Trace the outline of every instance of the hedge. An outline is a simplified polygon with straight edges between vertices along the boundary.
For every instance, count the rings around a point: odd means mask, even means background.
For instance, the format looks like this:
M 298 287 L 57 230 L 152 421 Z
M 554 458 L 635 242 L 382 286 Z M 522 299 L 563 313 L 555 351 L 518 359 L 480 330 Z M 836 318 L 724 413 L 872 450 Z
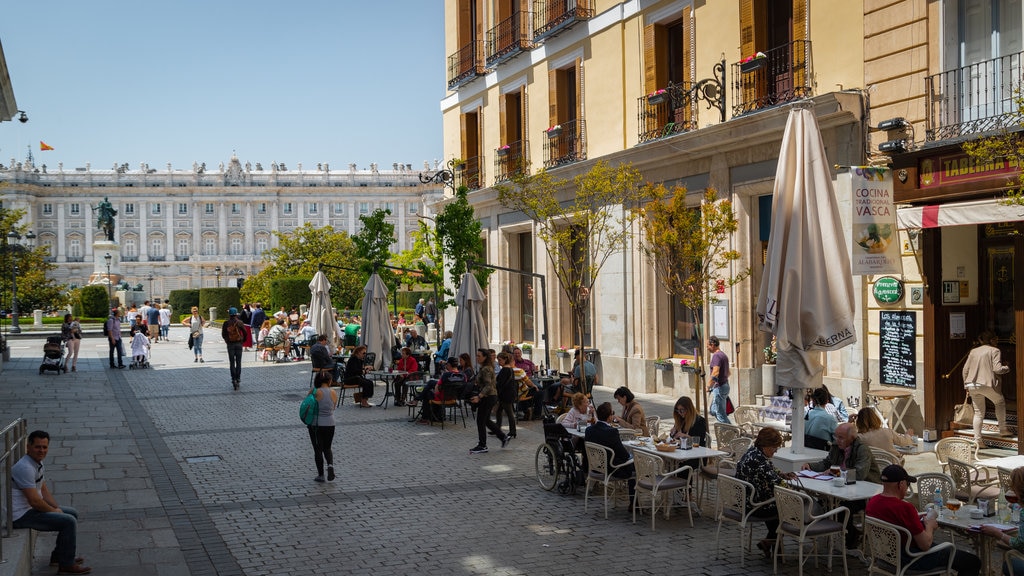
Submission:
M 270 282 L 270 306 L 264 306 L 264 310 L 275 311 L 283 306 L 288 310 L 293 306 L 298 307 L 302 304 L 309 304 L 311 300 L 311 294 L 309 286 L 312 279 L 305 277 L 288 277 L 275 279 Z
M 190 313 L 192 306 L 198 307 L 200 303 L 200 289 L 182 289 L 171 291 L 168 298 L 168 302 L 173 312 L 179 314 L 186 313 Z
M 220 288 L 205 288 L 200 291 L 199 298 L 199 304 L 200 314 L 208 320 L 209 308 L 217 308 L 217 318 L 220 319 L 226 318 L 228 314 L 228 309 L 232 307 L 241 308 L 240 299 L 240 290 L 236 287 L 224 287 Z
M 76 316 L 89 317 L 99 317 L 104 318 L 108 316 L 112 307 L 107 287 L 103 285 L 89 285 L 82 287 L 80 294 L 80 309 L 75 311 Z

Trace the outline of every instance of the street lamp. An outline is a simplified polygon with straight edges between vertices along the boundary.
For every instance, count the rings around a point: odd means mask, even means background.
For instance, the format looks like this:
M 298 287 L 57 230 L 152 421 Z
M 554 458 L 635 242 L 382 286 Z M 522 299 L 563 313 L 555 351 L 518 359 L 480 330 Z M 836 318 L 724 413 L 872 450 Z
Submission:
M 149 284 L 149 291 L 148 296 L 151 301 L 153 300 L 153 284 L 154 276 L 151 274 L 147 276 L 147 280 Z
M 245 277 L 245 273 L 244 270 L 239 270 L 237 276 L 236 284 L 237 288 L 241 289 L 243 286 Z
M 11 315 L 12 319 L 11 324 L 10 333 L 17 334 L 21 332 L 19 321 L 19 307 L 17 297 L 17 280 L 18 266 L 16 261 L 12 259 L 12 296 Z M 20 242 L 23 238 L 18 232 L 11 230 L 6 235 L 8 246 L 8 250 L 15 250 L 19 252 L 30 251 L 34 246 L 36 235 L 30 230 L 24 237 L 25 243 Z
M 106 262 L 107 273 L 106 277 L 108 286 L 108 307 L 112 304 L 112 285 L 110 269 L 111 266 L 112 256 L 108 251 L 104 256 L 105 264 Z
M 217 287 L 219 288 L 220 286 L 220 282 L 221 274 L 222 270 L 220 266 L 216 266 L 214 269 L 216 276 Z

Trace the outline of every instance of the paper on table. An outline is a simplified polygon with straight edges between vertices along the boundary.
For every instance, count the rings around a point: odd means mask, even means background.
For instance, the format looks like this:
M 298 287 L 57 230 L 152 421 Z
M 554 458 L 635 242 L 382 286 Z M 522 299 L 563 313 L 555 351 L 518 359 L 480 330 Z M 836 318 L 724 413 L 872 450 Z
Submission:
M 983 526 L 991 526 L 1005 532 L 1009 531 L 1013 531 L 1017 530 L 1017 526 L 1011 524 L 993 523 L 988 523 L 980 525 L 971 525 L 969 528 L 972 530 L 979 530 Z
M 798 472 L 798 475 L 802 477 L 820 480 L 832 480 L 834 477 L 830 474 L 817 472 L 807 469 L 809 470 L 802 470 Z

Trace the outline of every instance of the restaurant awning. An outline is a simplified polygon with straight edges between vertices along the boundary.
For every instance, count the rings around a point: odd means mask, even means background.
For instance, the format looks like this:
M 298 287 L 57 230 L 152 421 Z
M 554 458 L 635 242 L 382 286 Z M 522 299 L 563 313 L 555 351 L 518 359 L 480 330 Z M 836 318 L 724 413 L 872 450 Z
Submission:
M 911 229 L 934 228 L 946 226 L 975 225 L 1024 220 L 1024 206 L 1003 204 L 1004 199 L 990 199 L 986 200 L 897 208 L 897 220 L 899 229 Z

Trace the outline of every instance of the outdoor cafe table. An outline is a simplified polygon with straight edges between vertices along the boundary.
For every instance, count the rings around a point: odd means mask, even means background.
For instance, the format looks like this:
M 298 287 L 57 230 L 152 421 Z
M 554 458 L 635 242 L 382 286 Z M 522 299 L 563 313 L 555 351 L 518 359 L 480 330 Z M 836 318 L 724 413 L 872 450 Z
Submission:
M 971 540 L 972 545 L 982 564 L 981 575 L 994 575 L 993 569 L 998 569 L 999 564 L 992 566 L 991 559 L 995 542 L 995 538 L 987 535 L 979 529 L 980 525 L 991 525 L 999 527 L 1005 533 L 1012 534 L 1016 532 L 1016 527 L 1010 524 L 1003 524 L 998 522 L 995 517 L 988 517 L 980 519 L 974 519 L 970 518 L 968 506 L 964 506 L 957 512 L 955 520 L 949 510 L 943 510 L 937 518 L 938 525 L 943 528 L 953 530 Z
M 1014 455 L 1016 456 L 1011 456 L 979 460 L 974 463 L 974 465 L 993 469 L 998 468 L 1002 468 L 1012 470 L 1018 467 L 1024 466 L 1024 455 Z
M 673 451 L 660 451 L 648 442 L 641 446 L 635 441 L 628 441 L 624 443 L 626 448 L 634 452 L 638 451 L 655 455 L 672 462 L 676 468 L 665 473 L 665 475 L 675 475 L 690 461 L 697 459 L 703 459 L 719 457 L 729 455 L 726 452 L 698 446 L 685 450 L 677 448 Z M 698 515 L 703 515 L 699 503 L 691 501 L 690 504 Z M 699 479 L 699 467 L 692 470 L 690 479 Z
M 386 403 L 389 396 L 392 396 L 397 399 L 397 390 L 393 395 L 392 392 L 393 385 L 398 377 L 409 375 L 406 371 L 375 370 L 367 373 L 370 378 L 376 380 L 384 381 L 385 385 L 385 394 L 378 406 L 383 406 L 386 410 L 387 406 Z
M 818 495 L 824 500 L 828 509 L 832 509 L 844 502 L 851 501 L 866 500 L 882 492 L 883 486 L 877 483 L 862 480 L 858 480 L 854 483 L 841 486 L 835 486 L 832 480 L 821 480 L 808 477 L 798 476 L 799 481 L 790 479 L 789 483 L 794 487 L 809 493 Z

